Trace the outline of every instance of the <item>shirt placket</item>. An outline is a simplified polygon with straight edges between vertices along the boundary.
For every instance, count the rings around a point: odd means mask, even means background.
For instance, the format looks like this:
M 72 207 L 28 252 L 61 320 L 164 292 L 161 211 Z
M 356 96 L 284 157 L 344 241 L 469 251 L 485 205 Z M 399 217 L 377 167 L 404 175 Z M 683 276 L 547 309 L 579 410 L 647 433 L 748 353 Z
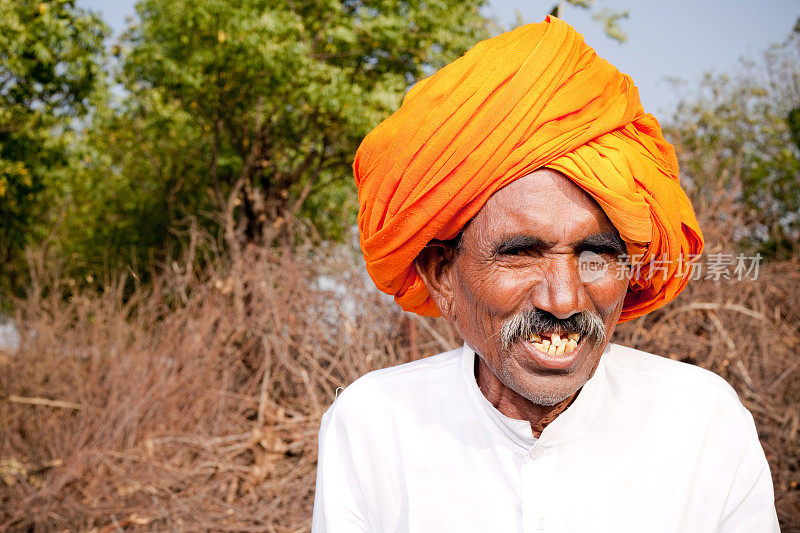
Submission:
M 557 497 L 556 456 L 555 449 L 537 442 L 522 459 L 521 466 L 521 496 L 523 532 L 530 533 L 552 532 L 556 530 L 556 523 L 554 519 L 558 504 Z

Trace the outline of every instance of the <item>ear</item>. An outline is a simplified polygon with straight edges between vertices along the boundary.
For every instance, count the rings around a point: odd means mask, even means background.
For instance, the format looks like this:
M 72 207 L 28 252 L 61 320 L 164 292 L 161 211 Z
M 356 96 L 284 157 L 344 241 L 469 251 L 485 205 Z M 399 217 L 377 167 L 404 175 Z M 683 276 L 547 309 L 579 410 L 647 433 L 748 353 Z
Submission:
M 453 323 L 456 319 L 453 303 L 454 295 L 454 277 L 455 273 L 454 262 L 457 256 L 457 250 L 452 243 L 437 240 L 433 240 L 422 250 L 415 260 L 415 267 L 418 274 L 422 279 L 432 298 L 438 307 L 443 318 Z

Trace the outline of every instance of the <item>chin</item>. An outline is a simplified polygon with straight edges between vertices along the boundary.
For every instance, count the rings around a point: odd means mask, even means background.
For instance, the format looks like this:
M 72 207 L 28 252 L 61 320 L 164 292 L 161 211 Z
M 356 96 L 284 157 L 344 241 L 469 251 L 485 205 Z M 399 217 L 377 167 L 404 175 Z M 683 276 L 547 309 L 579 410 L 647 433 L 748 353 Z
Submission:
M 522 395 L 531 402 L 536 405 L 545 406 L 554 406 L 572 398 L 582 387 L 586 380 L 580 382 L 577 386 L 549 386 L 545 385 L 537 388 L 530 387 Z
M 520 375 L 505 369 L 501 381 L 506 386 L 535 405 L 548 407 L 557 405 L 573 397 L 583 386 L 588 380 L 590 376 L 583 377 L 573 374 L 565 374 L 549 376 L 539 376 L 532 378 L 528 375 Z
M 556 392 L 548 393 L 544 391 L 538 391 L 535 393 L 525 397 L 533 404 L 547 407 L 551 407 L 559 404 L 573 397 L 577 390 L 576 391 L 567 393 L 561 392 Z

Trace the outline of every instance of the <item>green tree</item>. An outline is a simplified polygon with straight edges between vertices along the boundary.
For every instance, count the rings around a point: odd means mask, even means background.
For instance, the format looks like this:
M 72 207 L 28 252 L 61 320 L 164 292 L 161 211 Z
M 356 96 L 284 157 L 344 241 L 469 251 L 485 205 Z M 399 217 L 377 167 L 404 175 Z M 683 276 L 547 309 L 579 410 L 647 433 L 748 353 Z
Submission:
M 206 193 L 204 179 L 208 172 L 204 160 L 210 149 L 207 133 L 197 126 L 194 116 L 181 110 L 175 102 L 166 100 L 160 90 L 140 89 L 109 100 L 96 101 L 92 121 L 72 148 L 76 163 L 71 174 L 62 180 L 61 203 L 64 216 L 57 229 L 57 238 L 51 247 L 55 255 L 69 260 L 65 274 L 79 280 L 94 279 L 101 283 L 107 275 L 132 267 L 137 276 L 146 277 L 158 266 L 172 258 L 175 232 L 199 217 L 209 230 L 216 226 L 200 213 L 212 213 L 214 207 Z
M 800 119 L 800 34 L 794 33 L 786 41 L 770 49 L 759 64 L 747 64 L 739 76 L 706 74 L 697 96 L 681 101 L 667 132 L 677 145 L 683 175 L 705 227 L 713 233 L 714 241 L 745 247 L 772 257 L 785 257 L 800 252 Z
M 465 51 L 486 33 L 486 20 L 478 13 L 483 0 L 293 0 L 278 3 L 265 0 L 210 0 L 205 2 L 142 0 L 136 5 L 141 21 L 123 42 L 123 81 L 133 98 L 145 93 L 162 95 L 164 103 L 188 118 L 194 147 L 203 146 L 202 154 L 190 149 L 171 157 L 203 162 L 201 179 L 217 211 L 228 214 L 229 238 L 234 233 L 255 241 L 274 242 L 292 220 L 309 217 L 324 234 L 334 236 L 349 224 L 356 205 L 351 170 L 352 157 L 363 135 L 398 106 L 408 86 Z
M 107 32 L 106 26 L 97 18 L 75 7 L 74 0 L 33 1 L 29 0 L 0 0 L 0 290 L 19 291 L 24 284 L 22 252 L 25 246 L 41 238 L 52 219 L 52 198 L 50 194 L 71 171 L 74 161 L 70 156 L 70 145 L 74 139 L 72 128 L 78 120 L 86 115 L 88 98 L 102 80 L 103 39 Z

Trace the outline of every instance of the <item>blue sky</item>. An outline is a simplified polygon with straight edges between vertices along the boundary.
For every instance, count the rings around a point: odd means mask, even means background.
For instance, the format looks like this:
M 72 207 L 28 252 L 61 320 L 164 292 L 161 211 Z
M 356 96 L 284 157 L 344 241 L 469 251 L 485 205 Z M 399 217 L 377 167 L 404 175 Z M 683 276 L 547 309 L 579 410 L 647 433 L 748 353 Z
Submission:
M 666 80 L 670 78 L 681 78 L 690 82 L 681 89 L 689 92 L 705 71 L 732 72 L 737 71 L 740 57 L 758 58 L 770 44 L 785 39 L 800 14 L 800 0 L 764 0 L 757 2 L 750 0 L 596 0 L 596 7 L 630 11 L 630 17 L 621 23 L 629 38 L 626 44 L 619 44 L 604 36 L 601 26 L 580 9 L 568 6 L 562 17 L 584 35 L 586 40 L 600 55 L 631 76 L 638 86 L 645 109 L 665 118 L 673 109 L 678 98 L 676 91 Z M 505 25 L 514 20 L 515 10 L 519 10 L 525 21 L 540 22 L 557 0 L 491 0 L 484 12 Z M 105 20 L 117 32 L 126 25 L 125 18 L 134 14 L 134 0 L 78 0 L 78 5 L 100 12 Z

